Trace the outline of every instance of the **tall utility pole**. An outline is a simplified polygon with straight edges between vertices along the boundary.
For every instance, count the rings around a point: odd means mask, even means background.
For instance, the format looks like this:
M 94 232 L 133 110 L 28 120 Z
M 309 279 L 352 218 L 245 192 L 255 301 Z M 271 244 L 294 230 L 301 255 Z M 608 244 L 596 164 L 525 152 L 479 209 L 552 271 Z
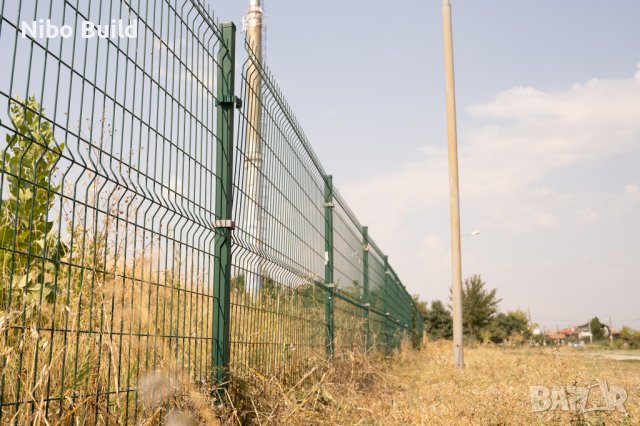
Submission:
M 464 369 L 463 344 L 462 282 L 461 253 L 460 220 L 459 193 L 458 164 L 457 135 L 453 49 L 451 6 L 450 0 L 443 0 L 442 10 L 443 16 L 444 49 L 446 80 L 446 96 L 448 131 L 448 149 L 450 180 L 450 208 L 452 263 L 452 275 L 453 281 L 452 290 L 453 324 L 453 357 L 455 368 Z
M 245 191 L 247 199 L 246 208 L 247 227 L 255 250 L 259 251 L 263 243 L 262 214 L 261 210 L 263 205 L 262 176 L 263 153 L 262 144 L 262 105 L 261 100 L 262 76 L 260 66 L 262 62 L 262 53 L 263 13 L 261 0 L 251 0 L 246 19 L 247 39 L 252 56 L 249 62 L 246 74 L 248 88 L 247 95 L 247 144 L 245 150 Z M 249 271 L 249 287 L 251 291 L 257 291 L 262 285 L 262 270 L 258 262 L 252 266 L 253 270 Z

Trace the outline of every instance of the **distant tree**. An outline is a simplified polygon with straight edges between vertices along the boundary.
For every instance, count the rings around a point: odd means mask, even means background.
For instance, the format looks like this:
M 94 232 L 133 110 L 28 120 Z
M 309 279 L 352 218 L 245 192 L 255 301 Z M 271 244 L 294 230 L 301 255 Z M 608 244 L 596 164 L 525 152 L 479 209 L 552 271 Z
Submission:
M 233 277 L 232 277 L 230 282 L 232 290 L 240 293 L 245 291 L 245 279 L 244 274 L 239 274 Z
M 431 307 L 427 312 L 425 316 L 425 325 L 426 331 L 430 339 L 432 340 L 443 339 L 441 338 L 447 339 L 452 337 L 452 317 L 450 312 L 449 312 L 441 301 L 437 300 L 432 302 Z
M 281 293 L 281 288 L 277 282 L 268 275 L 260 278 L 261 287 L 260 291 L 264 300 L 272 299 L 276 300 Z
M 628 326 L 623 326 L 620 332 L 620 338 L 626 340 L 632 340 L 638 332 Z
M 594 317 L 590 322 L 590 328 L 593 338 L 594 342 L 595 341 L 603 340 L 605 336 L 604 335 L 603 326 L 598 317 Z
M 462 291 L 463 318 L 463 322 L 465 334 L 477 340 L 481 340 L 483 334 L 498 311 L 498 306 L 501 300 L 496 295 L 497 289 L 487 290 L 486 283 L 482 280 L 480 275 L 475 275 L 465 280 Z
M 429 309 L 428 308 L 428 301 L 424 301 L 420 299 L 418 295 L 413 295 L 413 300 L 417 310 L 421 313 L 426 323 L 426 318 L 428 314 Z
M 623 326 L 620 332 L 620 338 L 627 344 L 632 348 L 640 347 L 640 331 L 635 330 L 628 326 Z
M 426 317 L 428 313 L 428 302 L 421 300 L 418 295 L 413 295 L 412 297 L 414 305 L 416 310 L 420 315 L 420 316 L 417 315 L 412 318 L 412 329 L 417 330 L 420 325 L 425 326 L 422 327 L 423 333 L 421 334 L 416 332 L 412 333 L 412 340 L 414 349 L 419 349 L 422 345 L 424 334 L 426 330 Z M 420 317 L 421 316 L 422 320 L 422 324 L 418 323 Z
M 514 343 L 518 343 L 528 339 L 531 337 L 531 333 L 527 316 L 523 311 L 512 311 L 505 313 L 500 313 L 495 316 L 489 325 L 489 339 L 495 343 L 503 343 L 507 342 Z

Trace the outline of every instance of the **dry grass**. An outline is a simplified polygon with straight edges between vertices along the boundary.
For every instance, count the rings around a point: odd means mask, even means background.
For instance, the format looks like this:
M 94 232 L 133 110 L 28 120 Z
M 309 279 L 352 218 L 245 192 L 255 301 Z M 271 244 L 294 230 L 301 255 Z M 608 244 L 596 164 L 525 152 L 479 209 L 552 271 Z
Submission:
M 362 309 L 337 301 L 334 315 L 336 348 L 342 354 L 330 367 L 325 360 L 325 294 L 307 278 L 280 271 L 281 283 L 264 276 L 264 288 L 235 289 L 231 294 L 231 350 L 229 394 L 223 396 L 225 404 L 214 401 L 213 376 L 217 344 L 212 337 L 217 311 L 215 272 L 216 259 L 210 243 L 194 225 L 177 214 L 166 220 L 149 199 L 100 176 L 99 172 L 85 166 L 81 172 L 57 157 L 43 172 L 44 181 L 60 183 L 45 190 L 26 179 L 18 178 L 20 191 L 32 187 L 44 201 L 39 204 L 23 201 L 0 216 L 0 308 L 0 425 L 180 424 L 259 423 L 297 422 L 299 414 L 308 412 L 307 402 L 318 400 L 317 391 L 328 401 L 328 381 L 336 371 L 346 372 L 361 357 L 348 352 L 364 345 Z M 101 124 L 106 130 L 83 151 L 104 167 L 103 148 L 113 135 L 103 116 Z M 243 257 L 239 261 L 249 265 L 256 256 Z M 250 271 L 234 265 L 235 274 Z M 23 138 L 26 152 L 33 144 Z M 14 150 L 15 159 L 25 155 Z M 163 198 L 173 198 L 163 190 Z
M 31 315 L 19 310 L 4 311 L 0 317 L 0 352 L 3 358 L 2 387 L 4 402 L 22 401 L 16 410 L 13 406 L 4 406 L 2 423 L 20 424 L 29 421 L 44 425 L 54 419 L 59 425 L 79 421 L 84 424 L 105 421 L 120 423 L 128 416 L 153 414 L 154 404 L 137 404 L 135 392 L 129 392 L 149 376 L 161 374 L 174 382 L 191 383 L 205 375 L 204 348 L 190 339 L 155 337 L 166 335 L 187 336 L 205 328 L 200 318 L 194 318 L 189 314 L 199 306 L 189 301 L 182 303 L 181 310 L 169 320 L 157 314 L 159 307 L 170 307 L 178 288 L 149 285 L 150 280 L 141 278 L 145 285 L 137 284 L 130 278 L 116 280 L 104 274 L 92 287 L 87 286 L 69 297 L 70 302 L 54 306 L 43 303 L 39 309 L 32 308 Z M 148 299 L 138 295 L 142 291 L 153 296 L 153 304 L 144 302 Z M 190 361 L 184 361 L 185 353 L 191 353 Z M 187 324 L 187 331 L 182 331 L 183 324 Z M 66 415 L 58 417 L 63 408 Z M 93 306 L 92 311 L 84 306 Z
M 257 296 L 241 291 L 232 291 L 231 364 L 230 383 L 221 400 L 213 399 L 219 393 L 211 387 L 211 326 L 213 311 L 211 278 L 186 261 L 194 254 L 187 249 L 171 252 L 171 243 L 110 219 L 121 215 L 120 205 L 101 198 L 94 178 L 87 206 L 65 214 L 66 231 L 59 236 L 73 241 L 60 270 L 55 270 L 58 284 L 55 304 L 25 294 L 6 302 L 0 315 L 0 376 L 1 424 L 65 425 L 70 424 L 208 425 L 229 424 L 283 425 L 538 424 L 640 424 L 640 363 L 582 357 L 572 350 L 473 348 L 467 351 L 467 369 L 462 373 L 451 368 L 449 343 L 428 343 L 420 353 L 409 349 L 406 341 L 401 351 L 388 358 L 377 352 L 366 355 L 357 351 L 364 344 L 362 313 L 348 304 L 337 302 L 334 315 L 337 355 L 328 363 L 324 354 L 324 295 L 301 285 Z M 616 412 L 581 414 L 569 412 L 532 413 L 529 397 L 530 385 L 587 385 L 597 378 L 628 389 L 627 414 Z M 26 274 L 26 260 L 22 269 L 0 264 L 0 278 Z M 111 214 L 98 213 L 101 203 Z M 134 213 L 126 223 L 137 221 Z
M 307 360 L 314 365 L 295 383 L 282 379 L 278 373 L 268 377 L 249 369 L 232 372 L 232 384 L 224 395 L 224 405 L 210 397 L 216 392 L 201 385 L 186 385 L 183 380 L 174 380 L 162 374 L 146 377 L 140 381 L 141 402 L 144 407 L 136 423 L 142 425 L 455 425 L 517 425 L 532 424 L 575 425 L 638 424 L 640 420 L 640 363 L 588 357 L 569 348 L 524 348 L 510 349 L 480 346 L 468 348 L 465 355 L 467 367 L 462 373 L 451 367 L 450 342 L 427 342 L 421 351 L 413 351 L 405 341 L 401 351 L 386 357 L 379 353 L 364 354 L 344 349 L 329 363 L 321 357 Z M 539 414 L 532 412 L 529 391 L 530 385 L 587 385 L 596 379 L 606 380 L 610 384 L 624 387 L 627 391 L 626 413 L 612 412 L 579 413 L 558 411 Z M 67 424 L 70 418 L 57 419 L 53 424 Z M 76 407 L 84 411 L 89 407 L 79 403 Z M 110 420 L 118 425 L 118 415 Z M 46 419 L 40 418 L 40 424 L 47 424 Z
M 276 390 L 270 394 L 256 392 L 246 394 L 253 412 L 239 410 L 232 416 L 227 417 L 226 422 L 268 425 L 489 425 L 512 425 L 538 424 L 571 425 L 640 424 L 640 363 L 617 361 L 586 357 L 570 349 L 536 348 L 507 349 L 491 347 L 477 347 L 468 349 L 466 353 L 467 368 L 463 373 L 451 368 L 449 342 L 428 343 L 420 353 L 406 348 L 392 359 L 384 359 L 376 355 L 369 357 L 347 352 L 336 358 L 331 365 L 319 365 L 312 373 L 321 372 L 320 379 L 303 380 L 295 387 L 284 389 L 277 382 L 265 381 L 263 385 Z M 580 414 L 575 412 L 552 411 L 539 414 L 533 412 L 528 389 L 532 385 L 558 386 L 590 384 L 594 379 L 606 380 L 610 384 L 624 387 L 627 391 L 626 414 L 618 412 L 596 412 Z M 598 393 L 594 391 L 587 404 L 598 403 Z

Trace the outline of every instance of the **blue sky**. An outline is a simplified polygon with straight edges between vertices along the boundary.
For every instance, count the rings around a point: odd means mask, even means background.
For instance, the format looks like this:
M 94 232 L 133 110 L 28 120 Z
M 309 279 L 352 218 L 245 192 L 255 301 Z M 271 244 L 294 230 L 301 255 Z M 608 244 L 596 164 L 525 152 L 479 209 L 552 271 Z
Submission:
M 530 309 L 532 318 L 547 328 L 561 327 L 597 315 L 619 326 L 626 323 L 640 328 L 640 221 L 640 25 L 640 2 L 635 0 L 603 1 L 483 1 L 461 0 L 453 2 L 454 34 L 460 138 L 461 193 L 463 234 L 479 228 L 481 235 L 463 238 L 463 275 L 479 274 L 502 295 L 504 309 Z M 378 244 L 386 250 L 408 289 L 426 299 L 446 299 L 450 283 L 445 118 L 440 1 L 325 1 L 320 2 L 267 0 L 267 60 L 323 163 Z M 248 2 L 221 0 L 211 2 L 220 20 L 240 21 Z

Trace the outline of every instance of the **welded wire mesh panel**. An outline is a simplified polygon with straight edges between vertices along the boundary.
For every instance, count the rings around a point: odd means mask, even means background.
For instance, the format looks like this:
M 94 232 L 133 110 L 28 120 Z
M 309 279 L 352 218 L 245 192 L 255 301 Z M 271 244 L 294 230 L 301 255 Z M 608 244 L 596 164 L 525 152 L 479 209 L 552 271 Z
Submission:
M 334 303 L 335 342 L 335 352 L 338 354 L 346 350 L 353 352 L 366 352 L 365 322 L 366 324 L 365 310 L 360 306 L 340 297 L 336 297 Z
M 392 333 L 388 327 L 389 321 L 388 317 L 376 311 L 372 311 L 369 318 L 369 324 L 371 336 L 370 345 L 372 349 L 384 352 L 386 348 L 392 346 Z
M 380 333 L 384 336 L 378 340 L 391 347 L 398 347 L 400 342 L 407 330 L 413 328 L 413 300 L 400 281 L 395 272 L 386 262 L 385 258 L 378 246 L 370 240 L 369 261 L 369 298 L 372 308 L 379 311 L 382 315 L 377 320 L 382 328 L 372 329 L 376 333 Z M 387 320 L 380 322 L 383 315 Z
M 364 228 L 333 187 L 273 78 L 248 47 L 238 86 L 242 105 L 234 99 L 234 25 L 217 26 L 199 0 L 24 1 L 0 1 L 0 48 L 6 65 L 0 68 L 0 307 L 0 424 L 40 422 L 139 424 L 147 413 L 157 413 L 162 402 L 194 387 L 206 392 L 227 377 L 238 391 L 245 377 L 278 378 L 284 383 L 296 381 L 335 350 L 365 350 L 372 340 L 388 351 L 413 324 L 411 299 L 377 246 L 365 243 Z M 70 35 L 49 38 L 43 16 Z M 234 104 L 240 110 L 233 139 Z
M 232 297 L 232 352 L 231 369 L 238 374 L 256 372 L 263 376 L 275 376 L 283 380 L 295 380 L 310 368 L 315 357 L 324 356 L 325 328 L 325 290 L 315 284 L 323 281 L 325 261 L 324 173 L 298 124 L 269 72 L 263 68 L 247 45 L 248 58 L 242 72 L 242 93 L 243 105 L 238 123 L 235 171 L 234 214 L 235 223 L 232 273 L 236 282 Z
M 387 310 L 390 314 L 390 326 L 393 330 L 393 346 L 399 348 L 400 342 L 406 335 L 407 330 L 412 323 L 412 313 L 413 303 L 410 297 L 401 283 L 392 268 L 390 272 L 386 290 L 387 296 Z
M 0 379 L 0 423 L 64 419 L 70 423 L 138 423 L 145 411 L 153 411 L 158 398 L 187 383 L 200 386 L 208 383 L 211 372 L 214 244 L 215 162 L 216 135 L 215 96 L 219 34 L 214 22 L 198 1 L 2 1 L 0 7 L 0 48 L 4 64 L 0 69 L 0 303 L 2 307 L 0 334 L 2 375 Z M 110 23 L 114 20 L 133 26 L 137 37 L 84 37 L 82 28 L 88 21 L 90 31 L 108 31 L 90 23 Z M 68 25 L 73 31 L 69 37 L 46 38 L 20 24 L 48 18 L 57 26 Z
M 335 200 L 333 214 L 334 236 L 334 282 L 337 290 L 350 297 L 357 300 L 361 300 L 364 294 L 363 283 L 363 239 L 361 226 L 343 199 L 334 191 Z
M 386 290 L 387 298 L 387 311 L 391 313 L 394 318 L 399 319 L 399 313 L 400 315 L 403 307 L 402 304 L 400 289 L 398 284 L 397 277 L 394 271 L 390 270 L 389 278 L 387 281 L 387 286 Z
M 383 312 L 387 312 L 387 276 L 385 262 L 383 257 L 375 247 L 376 246 L 371 245 L 372 248 L 369 252 L 369 302 L 372 308 Z

